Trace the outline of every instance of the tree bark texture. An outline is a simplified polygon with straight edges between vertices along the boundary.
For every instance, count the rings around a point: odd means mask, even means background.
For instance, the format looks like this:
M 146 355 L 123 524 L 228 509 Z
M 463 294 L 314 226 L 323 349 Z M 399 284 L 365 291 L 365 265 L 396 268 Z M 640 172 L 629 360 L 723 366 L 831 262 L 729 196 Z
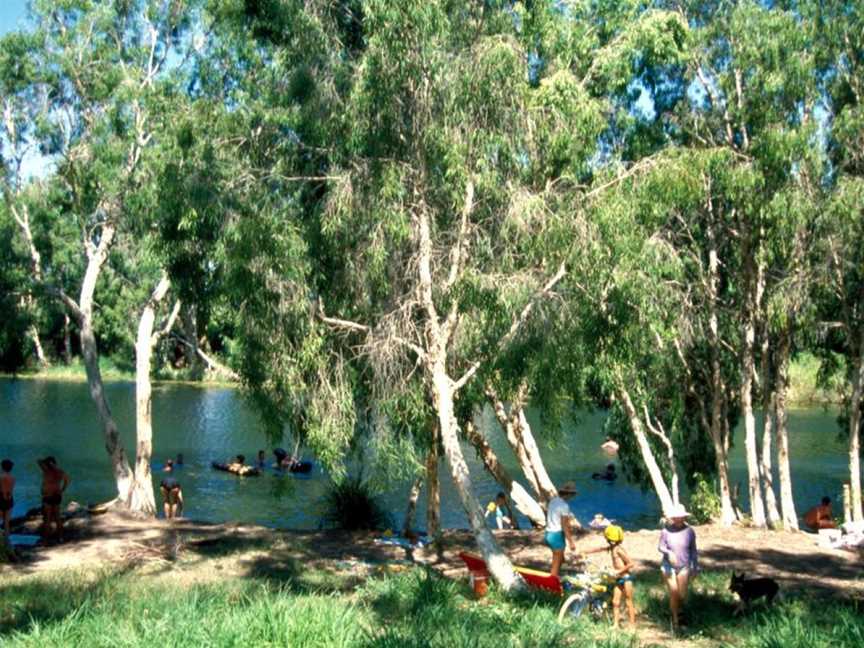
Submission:
M 442 444 L 453 481 L 478 545 L 489 571 L 505 592 L 521 588 L 523 584 L 506 555 L 502 552 L 486 524 L 482 509 L 475 496 L 471 477 L 459 443 L 456 421 L 454 416 L 452 380 L 446 374 L 443 360 L 439 358 L 432 368 L 433 401 L 437 411 Z
M 115 234 L 114 226 L 107 223 L 102 226 L 99 244 L 88 251 L 88 262 L 81 288 L 78 307 L 81 349 L 91 396 L 95 404 L 103 429 L 106 450 L 110 458 L 117 488 L 119 502 L 127 506 L 133 475 L 126 453 L 120 442 L 117 425 L 105 396 L 103 383 L 99 366 L 99 355 L 93 325 L 93 304 L 96 284 Z
M 429 538 L 434 538 L 440 533 L 440 488 L 438 476 L 438 465 L 439 461 L 438 452 L 438 436 L 436 432 L 433 439 L 432 445 L 427 456 L 426 465 L 427 500 L 426 523 L 427 534 Z
M 541 505 L 547 505 L 550 500 L 558 495 L 557 489 L 550 478 L 547 471 L 537 444 L 524 410 L 521 406 L 517 411 L 514 432 L 518 443 L 523 447 L 528 457 L 530 466 L 533 471 L 538 488 L 538 495 L 541 501 Z
M 788 530 L 798 530 L 798 520 L 792 492 L 792 483 L 789 452 L 786 401 L 789 383 L 788 376 L 790 353 L 790 337 L 788 332 L 783 332 L 778 343 L 775 395 L 777 463 L 780 489 L 781 520 L 784 528 Z
M 781 520 L 773 483 L 772 446 L 772 439 L 774 432 L 776 409 L 776 395 L 774 389 L 774 383 L 771 379 L 772 356 L 767 333 L 763 326 L 763 335 L 761 355 L 762 373 L 761 383 L 763 398 L 763 425 L 760 462 L 760 471 L 768 525 L 772 528 L 778 527 Z
M 760 469 L 758 461 L 755 418 L 753 410 L 752 399 L 755 370 L 754 354 L 755 350 L 755 318 L 757 305 L 756 298 L 757 284 L 755 262 L 752 257 L 753 252 L 746 243 L 752 235 L 746 231 L 741 235 L 745 240 L 744 256 L 746 269 L 744 281 L 746 293 L 742 316 L 743 322 L 741 360 L 740 368 L 742 381 L 740 398 L 742 416 L 745 428 L 745 449 L 748 472 L 748 488 L 752 525 L 763 529 L 766 525 L 765 511 L 761 488 Z M 745 225 L 745 230 L 750 229 Z
M 413 529 L 417 503 L 424 479 L 422 475 L 415 479 L 409 492 L 408 501 L 402 531 L 403 537 L 406 537 Z
M 708 260 L 708 297 L 711 370 L 711 407 L 710 434 L 715 454 L 715 461 L 720 492 L 721 508 L 720 524 L 724 526 L 731 526 L 737 518 L 732 499 L 728 471 L 728 434 L 725 430 L 724 421 L 724 402 L 726 390 L 723 381 L 719 354 L 720 348 L 718 306 L 719 260 L 713 222 L 709 222 L 707 230 L 709 243 Z M 713 205 L 708 184 L 708 202 L 709 214 L 713 217 Z
M 129 500 L 129 509 L 155 517 L 156 509 L 150 466 L 152 455 L 152 387 L 150 378 L 152 351 L 159 337 L 154 334 L 156 310 L 168 291 L 171 281 L 163 274 L 142 312 L 139 322 L 136 344 L 136 455 L 134 473 Z
M 539 504 L 528 492 L 524 487 L 512 478 L 506 469 L 501 463 L 483 435 L 469 422 L 464 427 L 465 436 L 478 452 L 486 469 L 504 491 L 508 493 L 510 499 L 521 513 L 527 517 L 535 528 L 545 528 L 545 514 Z M 515 529 L 516 519 L 513 519 Z

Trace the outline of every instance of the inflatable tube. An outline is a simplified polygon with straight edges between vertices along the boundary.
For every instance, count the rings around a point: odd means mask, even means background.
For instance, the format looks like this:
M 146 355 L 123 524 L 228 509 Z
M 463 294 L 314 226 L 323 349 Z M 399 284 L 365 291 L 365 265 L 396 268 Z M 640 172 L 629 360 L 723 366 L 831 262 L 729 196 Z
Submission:
M 230 473 L 239 476 L 258 476 L 262 473 L 259 469 L 247 466 L 245 466 L 242 472 L 231 470 L 227 464 L 213 461 L 211 465 L 215 469 L 221 471 Z

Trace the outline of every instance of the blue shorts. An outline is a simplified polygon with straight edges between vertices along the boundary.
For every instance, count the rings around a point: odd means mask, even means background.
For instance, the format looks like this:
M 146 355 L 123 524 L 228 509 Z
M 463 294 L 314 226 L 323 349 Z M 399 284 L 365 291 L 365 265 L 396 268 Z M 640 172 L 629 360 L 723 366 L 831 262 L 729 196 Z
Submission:
M 544 538 L 547 545 L 554 551 L 563 551 L 566 546 L 564 532 L 562 531 L 557 531 L 553 532 L 547 531 Z

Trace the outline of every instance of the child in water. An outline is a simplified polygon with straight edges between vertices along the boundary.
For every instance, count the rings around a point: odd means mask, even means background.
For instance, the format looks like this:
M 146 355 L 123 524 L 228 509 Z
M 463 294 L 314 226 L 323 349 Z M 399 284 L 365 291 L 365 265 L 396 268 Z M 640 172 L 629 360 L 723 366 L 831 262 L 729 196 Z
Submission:
M 635 625 L 635 608 L 633 600 L 633 584 L 634 578 L 631 571 L 634 567 L 634 563 L 622 546 L 624 534 L 622 528 L 617 525 L 608 525 L 604 531 L 604 536 L 607 542 L 607 546 L 589 549 L 582 552 L 583 557 L 588 554 L 609 551 L 613 569 L 616 579 L 613 594 L 613 622 L 615 627 L 619 627 L 620 607 L 622 595 L 626 601 L 629 623 L 632 629 Z

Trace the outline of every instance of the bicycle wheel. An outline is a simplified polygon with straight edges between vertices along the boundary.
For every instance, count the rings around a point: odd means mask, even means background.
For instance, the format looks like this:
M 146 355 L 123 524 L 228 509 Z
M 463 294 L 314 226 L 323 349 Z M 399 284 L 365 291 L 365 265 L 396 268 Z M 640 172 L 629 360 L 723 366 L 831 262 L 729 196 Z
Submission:
M 559 610 L 558 621 L 562 622 L 565 616 L 568 615 L 574 618 L 579 617 L 590 601 L 590 593 L 582 591 L 572 595 L 566 599 Z

